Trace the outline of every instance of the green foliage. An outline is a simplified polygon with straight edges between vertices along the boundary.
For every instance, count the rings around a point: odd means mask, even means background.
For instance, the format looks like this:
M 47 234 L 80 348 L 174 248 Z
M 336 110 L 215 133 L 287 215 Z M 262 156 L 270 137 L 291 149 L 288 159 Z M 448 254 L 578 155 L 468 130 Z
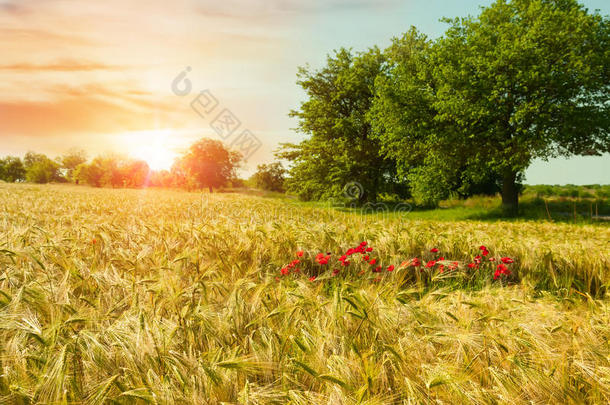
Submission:
M 3 159 L 0 159 L 0 180 L 10 182 L 25 181 L 25 168 L 22 161 L 19 157 L 7 156 Z
M 86 152 L 82 150 L 73 149 L 61 157 L 61 167 L 65 172 L 64 176 L 68 181 L 73 182 L 75 181 L 74 175 L 74 171 L 77 166 L 86 162 L 87 158 Z
M 354 182 L 360 183 L 362 190 L 360 199 L 364 201 L 374 201 L 378 194 L 398 183 L 394 162 L 381 155 L 379 141 L 371 137 L 371 125 L 365 118 L 373 99 L 375 79 L 384 66 L 384 56 L 376 47 L 366 52 L 354 54 L 343 48 L 328 57 L 326 65 L 318 71 L 300 68 L 297 82 L 307 93 L 308 99 L 296 110 L 292 111 L 290 115 L 299 119 L 298 129 L 309 137 L 298 144 L 284 144 L 277 156 L 291 162 L 286 188 L 304 200 L 333 198 L 342 195 L 344 186 Z
M 610 185 L 598 185 L 600 184 L 579 186 L 567 184 L 569 185 L 530 185 L 524 186 L 523 195 L 533 195 L 537 197 L 567 197 L 587 199 L 603 199 L 610 198 Z
M 90 164 L 82 163 L 76 166 L 73 173 L 74 181 L 78 184 L 86 184 L 96 187 L 129 187 L 138 188 L 147 184 L 150 173 L 150 169 L 147 163 L 140 160 L 136 160 L 116 155 L 97 156 Z
M 60 167 L 59 163 L 50 159 L 46 155 L 29 152 L 24 156 L 25 177 L 28 182 L 37 183 L 45 183 L 62 181 L 63 179 L 59 171 Z
M 383 146 L 384 151 L 398 160 L 400 172 L 411 171 L 416 165 L 429 165 L 446 171 L 445 177 L 454 177 L 461 173 L 472 175 L 494 173 L 501 179 L 503 200 L 508 212 L 516 210 L 519 176 L 534 159 L 579 154 L 599 154 L 610 150 L 610 105 L 607 100 L 610 83 L 609 21 L 607 17 L 589 13 L 574 0 L 498 0 L 475 18 L 447 20 L 451 25 L 443 37 L 433 43 L 412 29 L 388 49 L 389 70 L 378 79 L 378 94 L 369 117 Z
M 436 207 L 440 201 L 448 197 L 450 188 L 446 179 L 439 175 L 439 171 L 435 168 L 431 166 L 419 166 L 410 171 L 408 175 L 408 179 L 411 186 L 411 193 L 414 200 L 417 205 L 425 207 Z
M 226 185 L 229 181 L 235 177 L 235 172 L 241 159 L 241 155 L 228 149 L 219 141 L 203 138 L 192 145 L 189 149 L 172 167 L 172 171 L 176 177 L 179 184 L 187 189 L 207 187 L 211 193 L 213 189 Z
M 256 188 L 269 191 L 284 192 L 284 184 L 286 171 L 280 162 L 276 162 L 269 164 L 262 164 L 257 166 L 257 172 L 252 176 L 250 180 Z

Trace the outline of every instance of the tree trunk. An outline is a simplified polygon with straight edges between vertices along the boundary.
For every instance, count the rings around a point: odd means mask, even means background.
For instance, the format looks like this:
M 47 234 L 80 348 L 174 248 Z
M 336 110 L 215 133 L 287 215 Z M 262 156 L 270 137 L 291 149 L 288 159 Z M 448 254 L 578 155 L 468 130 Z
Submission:
M 209 190 L 210 195 L 212 192 L 213 194 L 213 187 L 212 186 L 208 186 Z
M 518 191 L 516 183 L 517 173 L 511 170 L 506 170 L 503 175 L 502 190 L 502 211 L 505 216 L 516 216 L 518 212 Z

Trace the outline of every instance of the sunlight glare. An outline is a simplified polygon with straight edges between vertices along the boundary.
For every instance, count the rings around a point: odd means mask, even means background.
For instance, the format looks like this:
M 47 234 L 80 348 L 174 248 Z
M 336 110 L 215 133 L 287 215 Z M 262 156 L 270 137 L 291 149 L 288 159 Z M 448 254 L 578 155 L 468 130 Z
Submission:
M 128 151 L 129 156 L 136 159 L 140 159 L 146 161 L 152 170 L 169 170 L 171 167 L 177 155 L 172 149 L 170 143 L 171 132 L 167 130 L 151 130 L 149 131 L 137 131 L 124 134 L 124 138 Z

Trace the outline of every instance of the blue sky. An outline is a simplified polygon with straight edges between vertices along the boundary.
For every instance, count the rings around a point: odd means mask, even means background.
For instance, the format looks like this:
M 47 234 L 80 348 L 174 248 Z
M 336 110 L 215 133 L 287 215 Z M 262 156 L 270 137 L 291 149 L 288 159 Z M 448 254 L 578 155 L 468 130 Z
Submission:
M 169 166 L 173 158 L 196 139 L 203 136 L 219 137 L 210 125 L 217 111 L 228 108 L 240 122 L 239 132 L 247 129 L 259 139 L 262 146 L 245 165 L 244 176 L 260 163 L 272 160 L 274 151 L 280 142 L 296 142 L 303 137 L 292 130 L 297 123 L 286 115 L 303 100 L 304 94 L 295 82 L 298 66 L 320 67 L 333 49 L 349 47 L 357 51 L 375 45 L 383 48 L 412 25 L 432 38 L 441 35 L 446 27 L 440 18 L 478 14 L 479 7 L 492 3 L 487 0 L 308 0 L 172 0 L 107 0 L 103 2 L 72 0 L 0 0 L 0 154 L 23 154 L 30 149 L 56 156 L 73 147 L 85 149 L 91 156 L 106 152 L 118 152 L 146 159 L 156 168 Z M 528 183 L 577 184 L 610 183 L 610 156 L 535 162 L 526 173 Z M 192 108 L 193 99 L 205 89 L 218 101 L 218 109 L 208 117 L 198 114 Z M 172 91 L 172 81 L 187 68 L 192 91 L 185 96 Z M 610 0 L 582 0 L 586 7 L 610 14 Z

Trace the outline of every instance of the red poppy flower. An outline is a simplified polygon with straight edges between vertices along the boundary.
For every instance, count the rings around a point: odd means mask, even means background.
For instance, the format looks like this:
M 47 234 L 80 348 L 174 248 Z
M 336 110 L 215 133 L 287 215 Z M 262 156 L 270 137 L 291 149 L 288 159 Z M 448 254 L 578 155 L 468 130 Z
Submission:
M 410 262 L 408 261 L 403 261 L 400 265 L 399 267 L 406 267 L 410 265 Z
M 476 264 L 474 263 L 469 263 L 467 266 L 470 268 L 475 268 Z
M 496 279 L 501 276 L 504 275 L 508 276 L 512 273 L 511 272 L 507 267 L 505 264 L 502 263 L 498 265 L 496 270 L 494 274 L 494 279 Z
M 437 253 L 439 250 L 436 248 L 434 248 L 430 250 L 430 252 L 435 253 Z
M 290 272 L 289 268 L 286 267 L 281 269 L 281 273 L 282 275 L 286 275 L 290 273 Z
M 309 278 L 309 281 L 312 282 L 316 280 L 316 276 L 313 276 Z
M 376 267 L 373 271 L 373 272 L 377 273 L 381 272 L 382 268 L 382 266 L 380 265 Z
M 341 262 L 342 266 L 348 266 L 350 265 L 350 261 L 346 261 L 348 260 L 344 261 Z
M 319 253 L 316 257 L 317 262 L 321 265 L 323 265 L 327 264 L 330 259 L 330 254 L 327 254 L 327 256 L 323 256 L 325 255 L 321 253 Z
M 366 252 L 372 252 L 373 250 L 373 248 L 372 247 L 368 247 L 367 249 L 366 247 Z
M 363 260 L 368 262 L 370 259 L 371 258 L 367 255 L 365 255 L 364 257 L 363 255 Z
M 514 263 L 514 260 L 508 257 L 502 257 L 501 260 L 503 263 L 508 264 Z
M 304 252 L 302 251 L 297 251 L 296 255 L 298 256 L 296 257 L 303 257 Z
M 443 257 L 441 257 L 436 260 L 438 261 L 443 261 L 446 259 Z
M 97 242 L 97 241 L 94 237 L 91 241 L 92 244 L 96 244 Z
M 364 241 L 360 243 L 360 246 L 365 246 L 369 243 L 365 241 Z
M 484 250 L 482 253 L 483 256 L 487 256 L 489 253 L 489 251 L 488 250 Z
M 412 261 L 412 265 L 416 267 L 422 266 L 421 265 L 421 261 L 417 258 L 413 258 Z
M 390 265 L 389 267 L 388 265 L 387 271 L 392 272 L 395 268 L 395 266 L 394 265 Z
M 374 258 L 370 260 L 369 263 L 371 265 L 377 264 L 376 263 L 376 259 Z
M 492 258 L 487 259 L 491 262 L 494 262 L 496 259 L 492 257 Z
M 486 246 L 482 245 L 479 247 L 479 251 L 480 250 L 484 251 L 487 250 Z
M 433 267 L 436 263 L 436 261 L 432 260 L 430 261 L 428 261 L 425 267 L 429 268 Z

